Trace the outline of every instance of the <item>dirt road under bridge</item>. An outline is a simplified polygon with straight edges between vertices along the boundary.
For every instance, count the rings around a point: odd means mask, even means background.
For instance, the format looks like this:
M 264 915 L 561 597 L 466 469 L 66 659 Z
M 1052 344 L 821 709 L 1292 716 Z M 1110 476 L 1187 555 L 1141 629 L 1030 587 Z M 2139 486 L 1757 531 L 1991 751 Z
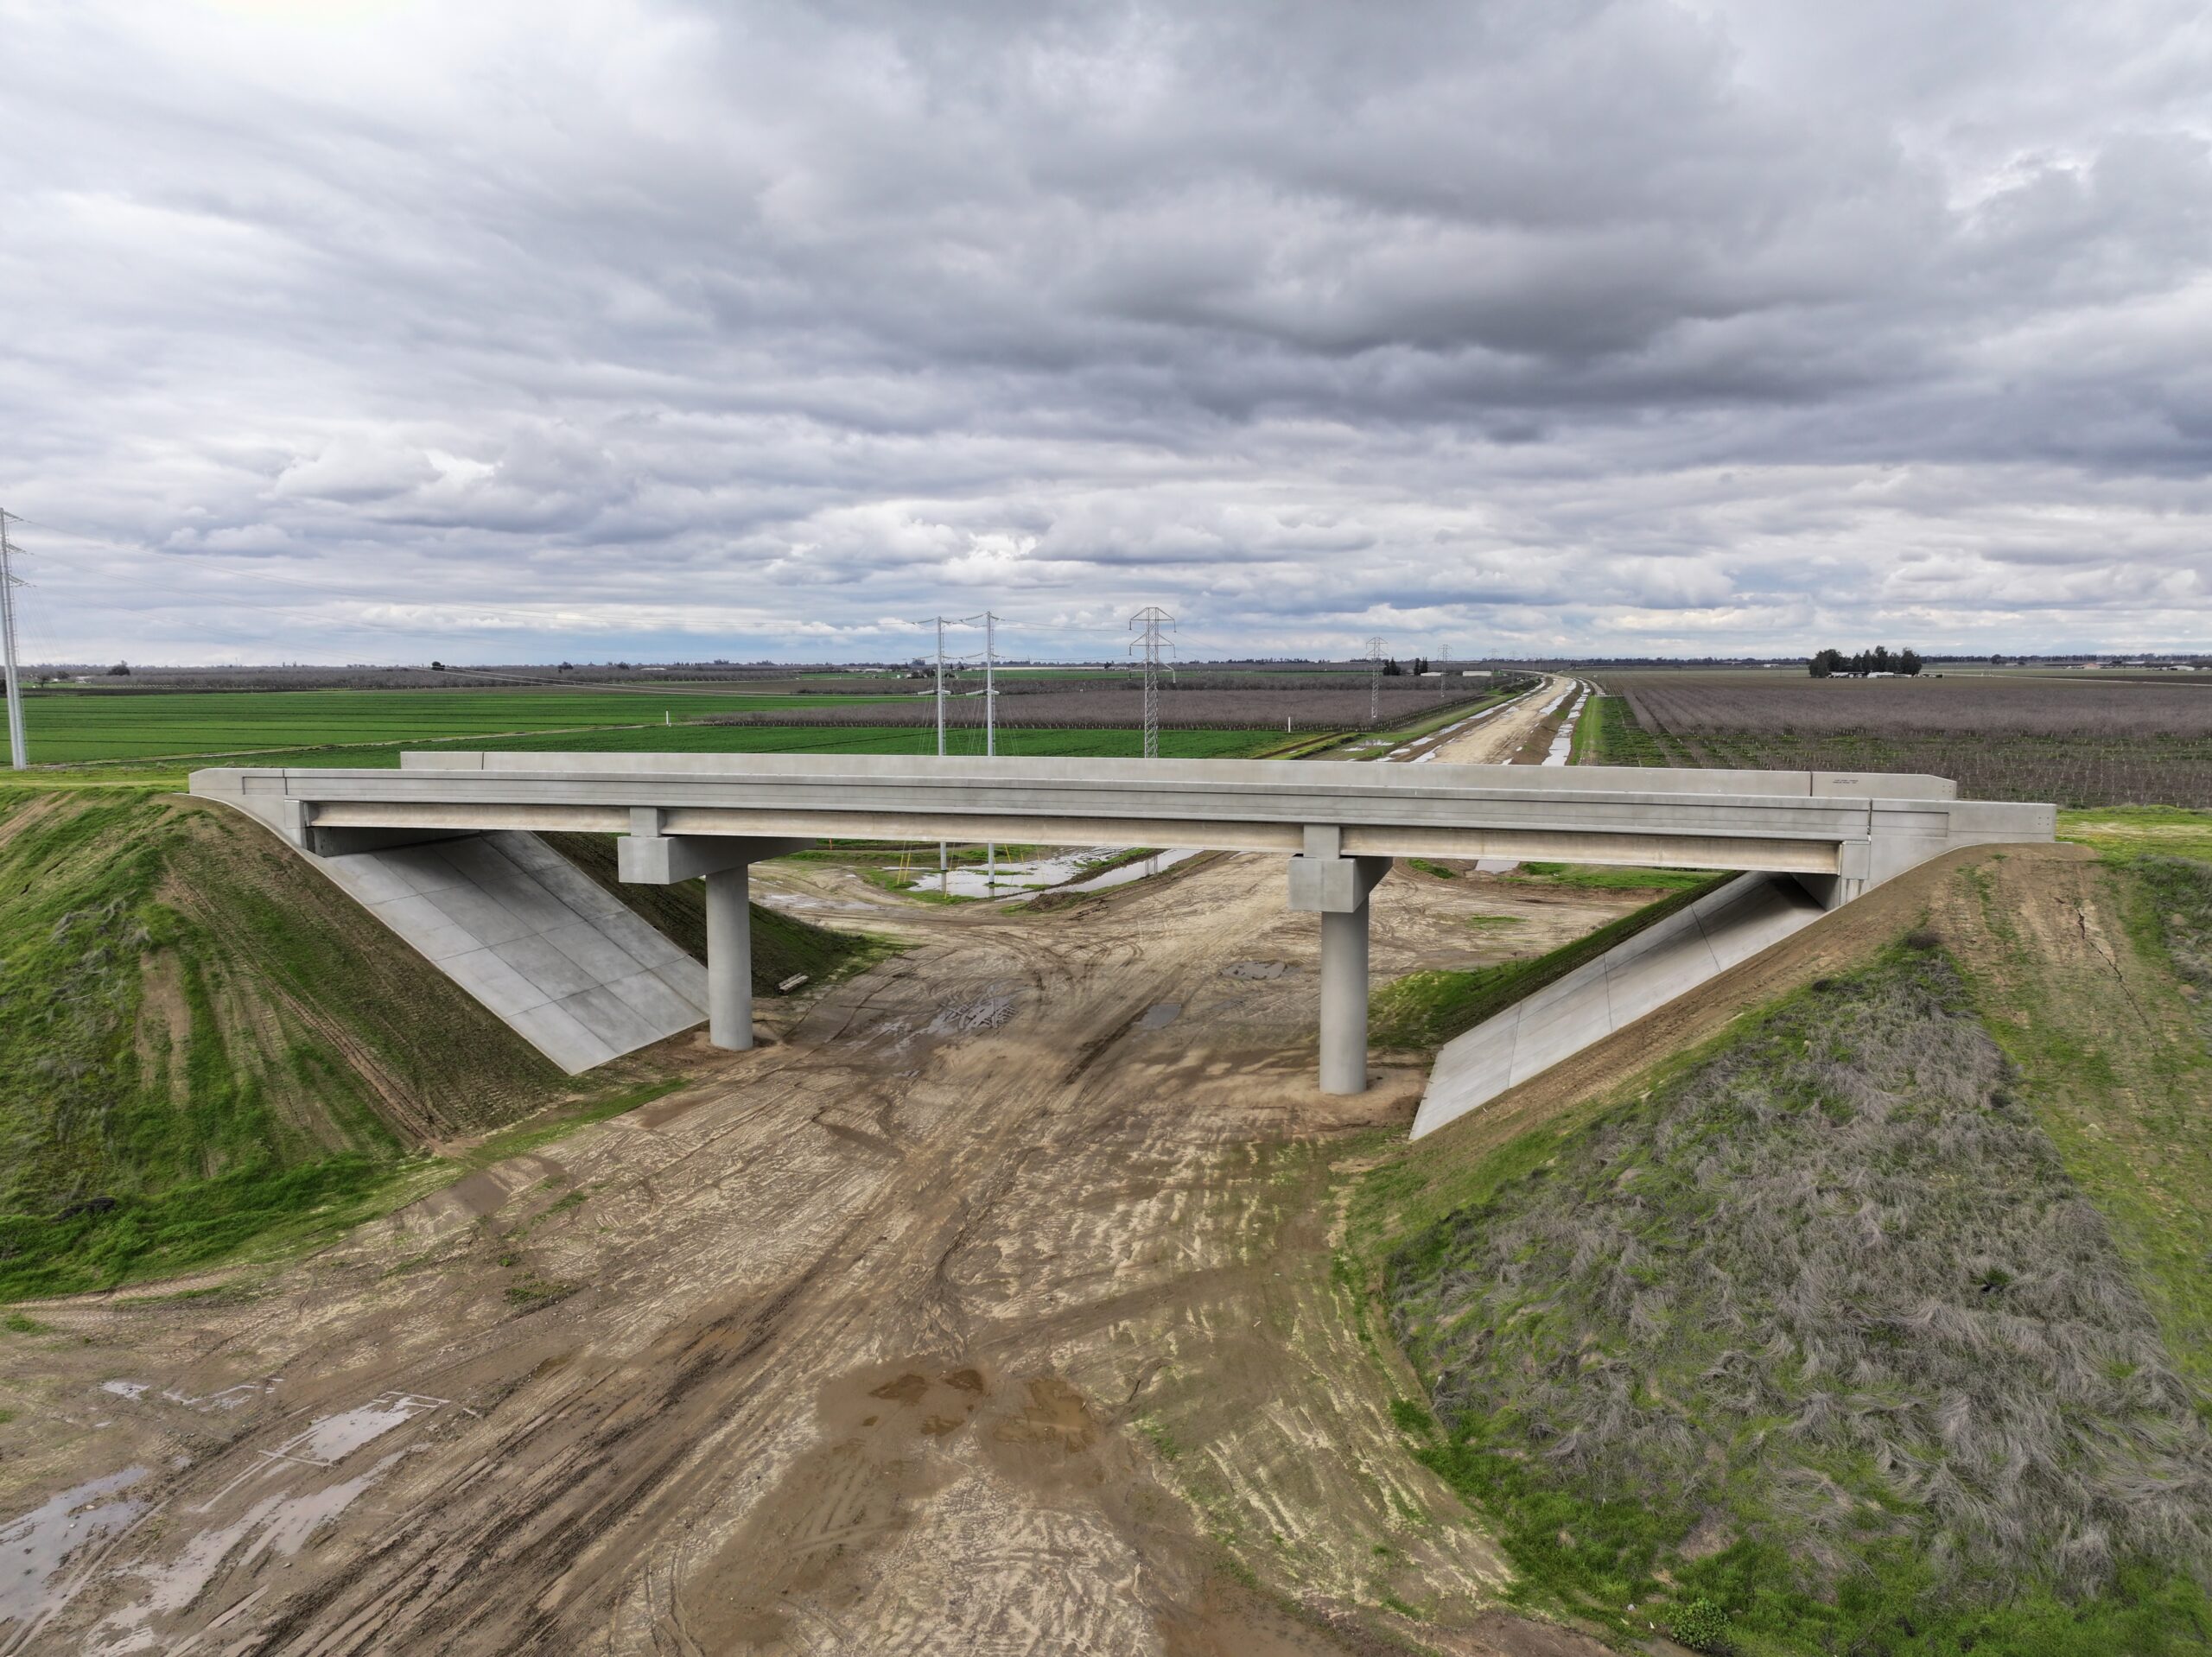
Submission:
M 1388 1406 L 1412 1385 L 1363 1329 L 1329 1248 L 1346 1180 L 1409 1121 L 1421 1078 L 1384 1069 L 1366 1096 L 1332 1099 L 1313 1088 L 1314 925 L 1287 911 L 1279 860 L 1212 857 L 1069 908 L 923 907 L 820 864 L 763 871 L 768 900 L 908 939 L 903 956 L 830 992 L 760 1051 L 724 1056 L 686 1038 L 687 1089 L 489 1169 L 353 1235 L 343 1246 L 228 1294 L 57 1305 L 0 1351 L 0 1380 L 19 1417 L 0 1431 L 0 1514 L 27 1514 L 65 1492 L 54 1523 L 24 1531 L 27 1565 L 0 1562 L 0 1651 L 1159 1654 L 1165 1657 L 1370 1651 L 1395 1635 L 1457 1653 L 1561 1654 L 1597 1648 L 1495 1609 L 1502 1564 L 1459 1501 L 1403 1453 Z M 1401 873 L 1376 894 L 1377 974 L 1547 949 L 1624 911 L 1633 897 Z M 1521 711 L 1497 715 L 1488 752 L 1510 753 L 1528 734 Z

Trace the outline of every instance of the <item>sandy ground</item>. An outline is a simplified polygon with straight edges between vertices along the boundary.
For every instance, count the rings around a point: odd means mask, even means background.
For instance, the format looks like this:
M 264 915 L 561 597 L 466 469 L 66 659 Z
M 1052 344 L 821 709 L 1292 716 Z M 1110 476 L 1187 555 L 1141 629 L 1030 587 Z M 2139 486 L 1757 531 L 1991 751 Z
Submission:
M 1548 676 L 1540 686 L 1470 728 L 1447 735 L 1432 745 L 1437 762 L 1461 764 L 1508 763 L 1544 722 L 1544 708 L 1564 693 L 1573 681 L 1558 676 Z
M 1279 860 L 1213 857 L 1067 909 L 931 908 L 879 892 L 832 865 L 776 865 L 762 881 L 767 900 L 905 936 L 907 954 L 828 993 L 760 1051 L 724 1056 L 687 1037 L 685 1091 L 496 1166 L 356 1233 L 340 1247 L 231 1292 L 38 1308 L 46 1331 L 0 1336 L 0 1515 L 31 1515 L 0 1531 L 0 1652 L 1141 1654 L 1192 1657 L 1427 1649 L 1550 1656 L 1597 1647 L 1494 1609 L 1503 1566 L 1463 1507 L 1402 1451 L 1387 1406 L 1412 1387 L 1332 1275 L 1330 1241 L 1348 1178 L 1409 1122 L 1421 1076 L 1386 1069 L 1361 1098 L 1328 1098 L 1312 1086 L 1316 940 L 1312 918 L 1285 911 Z M 1622 897 L 1400 873 L 1374 899 L 1377 975 L 1547 949 L 1623 911 Z M 1459 746 L 1510 754 L 1527 717 L 1510 711 Z

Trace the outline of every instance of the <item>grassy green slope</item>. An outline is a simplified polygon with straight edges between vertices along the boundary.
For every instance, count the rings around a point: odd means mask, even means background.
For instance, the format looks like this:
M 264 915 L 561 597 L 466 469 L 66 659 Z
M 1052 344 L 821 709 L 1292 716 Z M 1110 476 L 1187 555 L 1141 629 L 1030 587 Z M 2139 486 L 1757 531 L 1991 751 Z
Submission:
M 219 809 L 129 790 L 0 794 L 0 1297 L 87 1288 L 205 1261 L 274 1229 L 340 1222 L 368 1203 L 427 1141 L 493 1127 L 554 1102 L 637 1087 L 645 1072 L 635 1063 L 606 1067 L 579 1087 L 263 831 Z
M 1354 1203 L 1354 1253 L 1387 1276 L 1393 1316 L 1441 1418 L 1407 1406 L 1408 1445 L 1483 1508 L 1522 1573 L 1519 1591 L 1630 1636 L 1675 1618 L 1707 1648 L 1765 1653 L 2081 1653 L 2212 1651 L 2204 1580 L 2212 1573 L 2212 867 L 2122 848 L 2104 864 L 1995 854 L 1929 882 L 1924 931 L 1849 973 L 1815 981 L 1691 1053 L 1507 1141 L 1427 1141 L 1365 1180 Z M 2185 825 L 2161 819 L 2162 844 L 2186 843 Z
M 779 986 L 795 975 L 805 975 L 811 987 L 880 958 L 895 947 L 878 939 L 820 928 L 756 903 L 751 908 L 753 988 L 756 996 L 771 997 L 782 994 Z M 543 836 L 549 844 L 668 936 L 702 961 L 706 952 L 703 882 L 694 880 L 671 886 L 640 886 L 619 880 L 614 836 L 603 835 L 552 833 Z
M 1416 1051 L 1440 1045 L 1590 962 L 1734 878 L 1732 874 L 1707 875 L 1680 871 L 1653 871 L 1654 885 L 1675 885 L 1669 895 L 1542 955 L 1476 968 L 1423 970 L 1389 981 L 1372 995 L 1370 1038 L 1376 1046 Z M 1587 884 L 1611 886 L 1614 882 L 1592 880 Z
M 1700 763 L 1678 741 L 1648 732 L 1637 722 L 1625 697 L 1602 695 L 1592 697 L 1577 732 L 1574 763 L 1613 766 L 1693 765 Z

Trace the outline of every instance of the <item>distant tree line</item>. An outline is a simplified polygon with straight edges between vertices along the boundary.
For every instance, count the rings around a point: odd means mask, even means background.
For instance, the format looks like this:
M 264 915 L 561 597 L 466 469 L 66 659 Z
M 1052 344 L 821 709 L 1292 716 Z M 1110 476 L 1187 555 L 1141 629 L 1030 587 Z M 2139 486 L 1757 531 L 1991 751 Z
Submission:
M 1821 649 L 1810 659 L 1808 670 L 1813 678 L 1824 679 L 1834 676 L 1866 676 L 1877 674 L 1913 677 L 1922 672 L 1923 660 L 1916 651 L 1909 648 L 1893 653 L 1885 646 L 1878 646 L 1848 656 L 1833 648 Z

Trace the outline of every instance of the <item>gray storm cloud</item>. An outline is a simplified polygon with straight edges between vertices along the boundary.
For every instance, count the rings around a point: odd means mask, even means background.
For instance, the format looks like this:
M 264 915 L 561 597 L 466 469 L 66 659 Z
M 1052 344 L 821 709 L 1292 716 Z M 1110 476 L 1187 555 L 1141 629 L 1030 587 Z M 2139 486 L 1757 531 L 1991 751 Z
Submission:
M 28 517 L 33 651 L 187 660 L 603 653 L 879 655 L 912 648 L 905 619 L 996 605 L 1016 651 L 1094 655 L 1137 604 L 1167 604 L 1195 650 L 1341 650 L 1371 632 L 1484 651 L 1738 653 L 1879 638 L 1980 647 L 2192 644 L 2205 635 L 2212 404 L 2212 38 L 2196 8 L 2150 4 L 1232 6 L 486 4 L 0 5 L 0 503 Z

